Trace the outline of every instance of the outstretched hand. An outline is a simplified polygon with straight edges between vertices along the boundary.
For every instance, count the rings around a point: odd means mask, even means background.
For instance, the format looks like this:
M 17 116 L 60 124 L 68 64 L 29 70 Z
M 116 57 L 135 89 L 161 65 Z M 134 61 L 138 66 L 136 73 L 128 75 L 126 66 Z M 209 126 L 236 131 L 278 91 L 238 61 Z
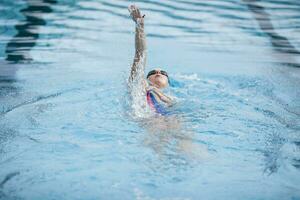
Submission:
M 128 8 L 129 11 L 132 18 L 135 23 L 142 22 L 143 22 L 143 20 L 145 16 L 146 15 L 142 15 L 138 7 L 134 5 L 130 5 Z

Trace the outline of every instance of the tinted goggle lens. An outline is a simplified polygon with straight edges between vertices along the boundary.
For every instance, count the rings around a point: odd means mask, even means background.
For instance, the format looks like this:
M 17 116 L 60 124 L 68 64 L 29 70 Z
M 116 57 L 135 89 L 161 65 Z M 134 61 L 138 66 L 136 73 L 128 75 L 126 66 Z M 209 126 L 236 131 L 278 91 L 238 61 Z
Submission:
M 166 71 L 160 71 L 161 74 L 167 76 L 168 78 L 168 75 Z
M 148 73 L 147 78 L 152 75 L 157 74 L 157 72 L 158 72 L 163 75 L 168 77 L 168 76 L 167 72 L 162 70 L 160 71 L 154 70 L 152 70 Z

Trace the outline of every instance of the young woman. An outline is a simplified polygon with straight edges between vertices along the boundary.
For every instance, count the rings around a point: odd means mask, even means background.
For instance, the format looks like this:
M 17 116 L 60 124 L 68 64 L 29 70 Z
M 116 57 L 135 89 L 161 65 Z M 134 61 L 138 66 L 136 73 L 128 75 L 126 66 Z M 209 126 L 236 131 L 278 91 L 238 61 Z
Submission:
M 145 94 L 145 98 L 147 102 L 151 109 L 158 113 L 162 114 L 166 114 L 166 108 L 172 104 L 172 98 L 164 94 L 164 93 L 160 90 L 169 86 L 169 78 L 167 72 L 160 69 L 154 69 L 149 72 L 145 79 L 144 74 L 147 54 L 146 43 L 146 36 L 144 30 L 144 23 L 145 15 L 142 15 L 138 7 L 131 5 L 128 9 L 132 18 L 135 23 L 135 55 L 133 63 L 131 69 L 129 80 L 129 84 L 132 86 L 136 79 L 142 78 L 141 84 L 143 85 L 142 89 Z

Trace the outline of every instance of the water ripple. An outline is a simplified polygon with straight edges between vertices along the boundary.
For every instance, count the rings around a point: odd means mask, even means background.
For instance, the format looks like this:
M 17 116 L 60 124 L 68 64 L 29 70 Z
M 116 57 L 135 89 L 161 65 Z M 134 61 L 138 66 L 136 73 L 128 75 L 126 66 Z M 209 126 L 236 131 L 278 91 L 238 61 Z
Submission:
M 298 198 L 300 148 L 299 135 L 300 126 L 299 97 L 299 53 L 300 49 L 299 26 L 299 1 L 289 0 L 219 0 L 209 1 L 187 0 L 136 0 L 132 1 L 116 0 L 32 0 L 20 1 L 2 0 L 0 6 L 0 102 L 1 106 L 0 121 L 0 153 L 3 158 L 0 169 L 0 198 L 57 199 L 132 199 L 136 198 L 179 199 L 199 199 L 200 194 L 204 199 L 221 199 L 225 197 L 233 199 L 287 199 Z M 126 80 L 134 52 L 134 24 L 129 16 L 127 8 L 130 3 L 136 3 L 146 15 L 146 31 L 148 39 L 149 66 L 164 66 L 169 73 L 171 85 L 166 91 L 176 99 L 175 105 L 170 108 L 171 115 L 166 117 L 158 116 L 140 119 L 134 118 L 128 109 L 133 106 L 127 98 Z

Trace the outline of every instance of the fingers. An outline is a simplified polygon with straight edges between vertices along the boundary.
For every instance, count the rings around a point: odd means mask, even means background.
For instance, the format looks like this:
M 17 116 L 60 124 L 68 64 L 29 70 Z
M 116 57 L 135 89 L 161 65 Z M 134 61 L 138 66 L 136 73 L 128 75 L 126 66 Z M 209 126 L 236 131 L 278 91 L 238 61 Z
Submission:
M 135 12 L 139 11 L 138 7 L 134 5 L 130 5 L 128 8 L 129 12 L 132 14 L 133 13 L 137 13 Z
M 141 17 L 141 15 L 140 11 L 136 6 L 136 12 L 138 17 Z
M 129 11 L 131 16 L 135 19 L 140 18 L 142 18 L 141 13 L 139 9 L 136 5 L 131 5 L 128 7 L 128 11 Z
M 131 14 L 133 11 L 134 9 L 135 11 L 135 5 L 130 5 L 128 8 L 128 10 Z

